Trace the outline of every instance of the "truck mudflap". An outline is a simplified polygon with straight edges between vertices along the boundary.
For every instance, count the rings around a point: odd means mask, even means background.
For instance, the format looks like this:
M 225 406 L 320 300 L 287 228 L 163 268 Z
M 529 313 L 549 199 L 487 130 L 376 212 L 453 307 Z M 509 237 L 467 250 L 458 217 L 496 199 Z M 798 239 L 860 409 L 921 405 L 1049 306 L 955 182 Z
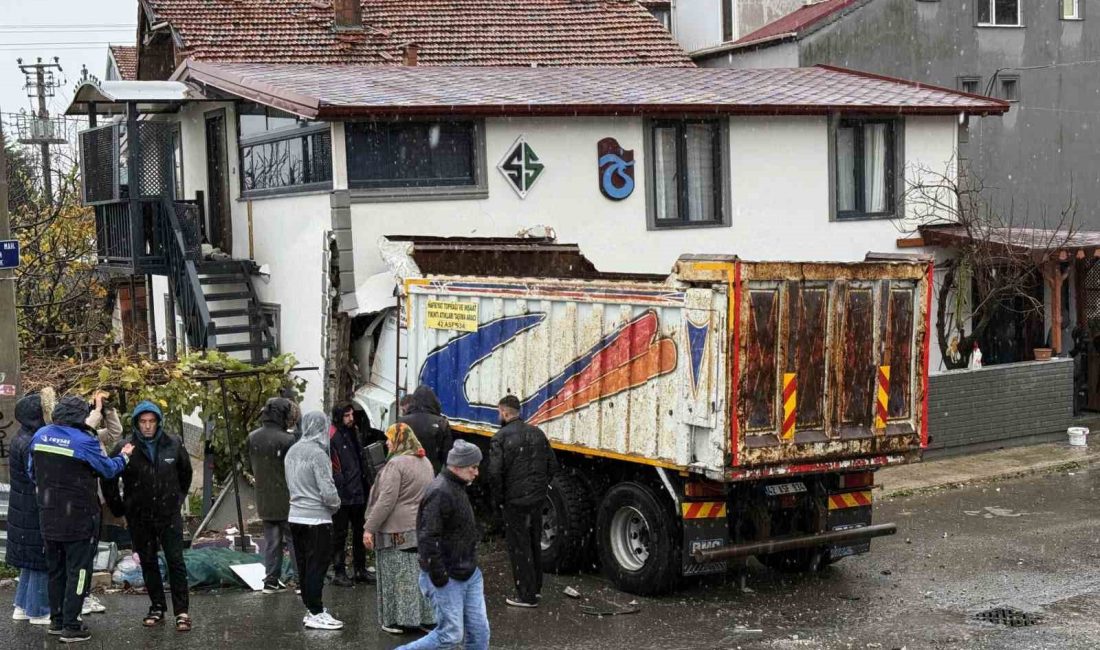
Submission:
M 852 529 L 829 531 L 817 534 L 769 540 L 700 550 L 693 553 L 694 560 L 702 564 L 734 559 L 754 555 L 769 554 L 806 548 L 825 547 L 854 544 L 876 537 L 896 534 L 897 524 L 889 523 L 857 527 Z
M 866 489 L 829 495 L 826 523 L 827 531 L 853 531 L 871 526 L 872 516 L 872 497 L 870 489 Z M 870 538 L 828 546 L 828 560 L 835 561 L 850 556 L 870 552 Z
M 730 540 L 727 516 L 727 504 L 722 501 L 686 501 L 680 504 L 683 529 L 683 544 L 681 570 L 682 576 L 693 576 L 720 573 L 724 573 L 728 568 L 728 562 L 724 560 L 700 562 L 694 558 L 697 552 L 728 546 Z

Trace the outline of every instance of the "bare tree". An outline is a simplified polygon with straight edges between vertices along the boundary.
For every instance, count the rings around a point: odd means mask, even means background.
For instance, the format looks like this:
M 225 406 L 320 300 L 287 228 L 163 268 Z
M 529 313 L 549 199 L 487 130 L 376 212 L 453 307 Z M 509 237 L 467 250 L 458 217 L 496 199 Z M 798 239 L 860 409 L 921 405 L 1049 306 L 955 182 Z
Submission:
M 936 336 L 947 368 L 967 367 L 974 343 L 987 331 L 998 312 L 1009 310 L 1024 315 L 1043 315 L 1043 299 L 1035 295 L 1034 289 L 1040 276 L 1058 290 L 1065 275 L 1053 280 L 1049 275 L 1059 252 L 1072 243 L 1077 233 L 1076 218 L 1077 203 L 1072 197 L 1055 215 L 1043 210 L 1032 216 L 1026 208 L 1021 209 L 1013 197 L 1003 196 L 973 175 L 959 177 L 952 162 L 944 172 L 919 167 L 906 188 L 905 203 L 910 213 L 904 227 L 920 231 L 926 242 L 951 246 L 950 256 L 937 267 L 944 272 L 937 286 Z

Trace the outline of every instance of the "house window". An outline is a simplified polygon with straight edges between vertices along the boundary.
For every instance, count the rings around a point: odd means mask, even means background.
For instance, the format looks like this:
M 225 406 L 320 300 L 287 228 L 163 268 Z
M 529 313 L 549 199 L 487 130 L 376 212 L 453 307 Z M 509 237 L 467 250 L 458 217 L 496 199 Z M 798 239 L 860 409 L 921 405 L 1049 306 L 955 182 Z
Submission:
M 858 219 L 892 217 L 895 213 L 897 176 L 900 167 L 896 159 L 899 149 L 896 142 L 900 124 L 892 119 L 842 119 L 837 124 L 834 141 L 835 187 L 835 214 L 837 219 Z
M 274 348 L 273 355 L 279 355 L 281 348 L 281 308 L 279 304 L 269 303 L 260 303 L 260 313 L 264 323 L 273 337 L 274 341 Z
M 1001 98 L 1007 101 L 1014 102 L 1019 102 L 1019 78 L 1016 76 L 1000 76 Z
M 981 76 L 961 76 L 957 78 L 957 86 L 960 91 L 973 94 L 981 94 Z
M 732 5 L 733 0 L 721 0 L 722 42 L 728 42 L 734 40 L 734 34 L 733 15 L 734 9 Z
M 1021 0 L 977 0 L 977 8 L 978 14 L 977 21 L 979 25 L 988 26 L 1021 26 Z
M 1061 18 L 1067 20 L 1078 20 L 1082 19 L 1081 10 L 1081 0 L 1062 0 L 1061 5 Z
M 331 134 L 329 124 L 303 122 L 293 116 L 265 107 L 243 103 L 238 110 L 238 127 L 241 173 L 241 194 L 249 197 L 282 194 L 290 192 L 331 188 L 332 174 Z
M 654 227 L 672 227 L 722 225 L 724 212 L 723 143 L 726 137 L 719 121 L 715 120 L 652 121 L 649 129 L 648 148 L 650 187 L 651 222 Z
M 349 188 L 360 191 L 359 196 L 381 195 L 406 196 L 413 194 L 430 194 L 437 197 L 442 191 L 460 195 L 464 190 L 484 190 L 484 146 L 481 123 L 473 121 L 405 121 L 401 122 L 350 122 L 345 124 Z
M 654 18 L 665 27 L 665 29 L 671 31 L 672 27 L 672 11 L 670 2 L 653 2 L 648 4 L 647 8 Z

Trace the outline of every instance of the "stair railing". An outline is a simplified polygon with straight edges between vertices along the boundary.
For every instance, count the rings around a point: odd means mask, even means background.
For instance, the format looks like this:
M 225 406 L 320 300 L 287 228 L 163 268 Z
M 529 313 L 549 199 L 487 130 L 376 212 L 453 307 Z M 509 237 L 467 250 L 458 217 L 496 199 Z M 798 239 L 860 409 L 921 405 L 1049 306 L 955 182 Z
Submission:
M 163 245 L 169 280 L 176 297 L 177 309 L 184 322 L 189 344 L 195 349 L 211 349 L 216 347 L 214 326 L 199 279 L 196 262 L 201 255 L 198 232 L 197 207 L 192 204 L 174 202 L 166 198 L 160 204 L 161 208 L 155 226 L 159 230 L 158 239 Z

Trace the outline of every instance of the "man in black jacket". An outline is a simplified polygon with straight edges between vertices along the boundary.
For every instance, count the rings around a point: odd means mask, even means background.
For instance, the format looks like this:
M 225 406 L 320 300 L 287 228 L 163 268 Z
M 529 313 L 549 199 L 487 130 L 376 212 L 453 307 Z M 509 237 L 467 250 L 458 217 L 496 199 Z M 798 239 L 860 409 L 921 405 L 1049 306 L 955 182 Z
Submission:
M 480 537 L 466 488 L 478 476 L 482 453 L 478 447 L 462 440 L 457 440 L 447 458 L 447 466 L 426 489 L 417 516 L 418 557 L 421 570 L 419 584 L 421 591 L 431 600 L 438 624 L 429 634 L 412 643 L 402 646 L 397 650 L 432 650 L 443 648 L 463 647 L 467 650 L 486 650 L 489 645 L 489 628 L 484 599 L 483 577 L 477 563 L 477 545 Z
M 362 542 L 367 498 L 369 491 L 363 455 L 363 448 L 355 419 L 355 411 L 351 404 L 343 403 L 334 408 L 332 418 L 333 429 L 330 442 L 334 481 L 341 499 L 341 508 L 333 515 L 333 546 L 334 586 L 351 587 L 353 583 L 346 570 L 348 535 L 350 528 L 355 582 L 368 582 L 372 579 L 366 568 L 365 548 Z
M 506 540 L 516 588 L 516 597 L 505 599 L 509 606 L 530 608 L 537 607 L 542 585 L 541 553 L 542 509 L 550 482 L 557 471 L 557 462 L 553 451 L 544 433 L 537 427 L 527 424 L 520 416 L 520 403 L 516 395 L 507 395 L 499 401 L 498 408 L 502 426 L 491 440 L 489 473 L 491 496 L 497 511 L 502 510 Z
M 52 424 L 40 428 L 31 440 L 28 472 L 35 484 L 41 531 L 44 539 L 49 576 L 50 623 L 49 634 L 59 635 L 64 643 L 86 641 L 91 635 L 79 620 L 84 600 L 89 591 L 101 520 L 98 483 L 97 478 L 112 479 L 125 469 L 134 446 L 127 444 L 120 448 L 121 457 L 109 458 L 103 453 L 96 435 L 84 424 L 89 412 L 89 405 L 78 397 L 68 396 L 61 399 L 52 412 Z
M 162 428 L 163 415 L 153 402 L 143 401 L 138 404 L 132 415 L 133 435 L 118 444 L 132 444 L 135 449 L 131 462 L 120 476 L 123 494 L 120 499 L 118 480 L 105 485 L 104 495 L 112 512 L 117 516 L 125 516 L 132 536 L 134 549 L 138 554 L 151 606 L 142 623 L 149 628 L 162 623 L 167 607 L 158 561 L 158 548 L 164 552 L 167 565 L 176 629 L 182 632 L 191 630 L 187 575 L 183 554 L 183 525 L 180 511 L 190 487 L 192 476 L 190 457 L 181 440 L 164 432 Z
M 264 557 L 265 574 L 263 593 L 268 594 L 278 593 L 285 590 L 282 573 L 284 548 L 289 549 L 292 567 L 297 565 L 291 540 L 288 520 L 289 506 L 289 495 L 285 473 L 284 462 L 287 452 L 295 442 L 295 436 L 290 432 L 293 409 L 290 399 L 278 397 L 269 399 L 265 404 L 260 415 L 261 427 L 250 433 L 247 440 L 252 471 L 255 479 L 257 513 L 263 523 L 265 544 Z
M 447 420 L 441 413 L 441 405 L 437 397 L 428 385 L 419 385 L 408 399 L 408 407 L 398 421 L 410 425 L 425 451 L 426 456 L 431 463 L 436 474 L 441 471 L 453 443 L 453 436 Z

